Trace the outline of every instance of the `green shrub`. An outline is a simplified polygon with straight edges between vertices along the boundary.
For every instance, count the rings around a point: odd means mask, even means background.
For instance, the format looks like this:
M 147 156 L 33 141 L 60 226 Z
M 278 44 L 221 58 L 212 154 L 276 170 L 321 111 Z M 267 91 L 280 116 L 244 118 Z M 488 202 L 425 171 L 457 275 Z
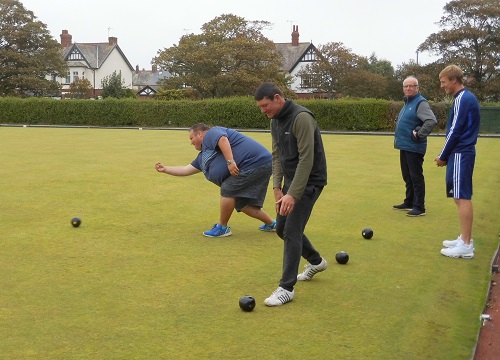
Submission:
M 318 120 L 321 129 L 328 130 L 361 131 L 383 131 L 390 130 L 391 126 L 389 117 L 390 102 L 384 100 L 364 99 L 354 100 L 350 99 L 328 100 L 321 100 L 318 99 L 314 100 L 296 101 L 305 106 L 313 112 Z
M 0 123 L 9 124 L 60 125 L 118 127 L 190 127 L 193 123 L 204 122 L 211 125 L 217 125 L 241 129 L 269 129 L 269 120 L 261 114 L 252 97 L 231 97 L 232 98 L 196 100 L 161 100 L 151 101 L 131 98 L 123 99 L 108 98 L 101 100 L 61 100 L 34 98 L 23 99 L 15 98 L 0 98 Z M 342 99 L 334 100 L 313 99 L 309 100 L 295 100 L 300 104 L 306 106 L 315 114 L 321 129 L 325 131 L 393 131 L 402 102 L 393 102 L 385 100 L 367 99 Z M 445 129 L 448 111 L 450 107 L 450 103 L 430 103 L 438 121 L 438 129 Z M 183 96 L 179 93 L 168 93 L 173 97 Z
M 190 87 L 185 89 L 162 89 L 157 92 L 154 97 L 155 100 L 185 100 L 189 99 L 194 100 L 199 100 L 200 96 L 198 92 Z

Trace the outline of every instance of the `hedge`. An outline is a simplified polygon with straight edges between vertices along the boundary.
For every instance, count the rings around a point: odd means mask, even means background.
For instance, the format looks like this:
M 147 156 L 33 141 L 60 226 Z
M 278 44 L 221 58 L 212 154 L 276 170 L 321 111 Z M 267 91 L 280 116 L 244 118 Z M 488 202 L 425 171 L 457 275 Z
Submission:
M 203 122 L 208 124 L 243 129 L 269 129 L 269 120 L 260 112 L 252 97 L 199 100 L 180 100 L 160 101 L 133 99 L 73 100 L 60 100 L 36 98 L 21 99 L 17 98 L 0 98 L 0 124 L 55 125 L 118 127 L 190 127 L 193 123 Z M 315 114 L 321 129 L 327 131 L 393 131 L 398 114 L 402 106 L 402 102 L 393 102 L 385 100 L 367 99 L 344 99 L 332 100 L 313 99 L 309 100 L 297 100 L 298 103 L 307 107 Z M 445 127 L 449 104 L 436 103 L 431 105 L 437 117 L 441 129 Z

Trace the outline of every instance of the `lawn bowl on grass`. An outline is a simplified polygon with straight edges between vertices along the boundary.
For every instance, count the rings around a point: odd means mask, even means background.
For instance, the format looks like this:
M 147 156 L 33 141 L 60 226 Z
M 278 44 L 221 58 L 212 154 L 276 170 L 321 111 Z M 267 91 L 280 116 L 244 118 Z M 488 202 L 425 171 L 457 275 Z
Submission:
M 250 312 L 254 309 L 256 304 L 255 300 L 252 296 L 244 295 L 246 296 L 242 296 L 239 301 L 239 306 L 241 309 L 242 310 L 246 312 Z
M 71 223 L 73 227 L 79 227 L 81 224 L 81 219 L 77 217 L 73 217 L 71 220 Z
M 349 256 L 345 251 L 341 251 L 336 254 L 335 258 L 337 262 L 337 263 L 342 264 L 342 265 L 347 263 L 349 260 Z
M 371 239 L 373 236 L 373 230 L 370 228 L 366 228 L 362 230 L 362 235 L 364 239 Z

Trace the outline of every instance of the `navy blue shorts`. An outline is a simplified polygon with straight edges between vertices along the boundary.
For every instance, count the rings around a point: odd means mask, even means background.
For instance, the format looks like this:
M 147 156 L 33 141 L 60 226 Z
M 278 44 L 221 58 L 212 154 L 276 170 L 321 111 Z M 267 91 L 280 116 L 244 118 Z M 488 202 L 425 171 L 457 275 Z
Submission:
M 475 153 L 452 153 L 449 158 L 447 163 L 446 178 L 446 187 L 447 197 L 458 199 L 470 200 L 472 198 L 473 188 L 472 179 L 475 161 Z

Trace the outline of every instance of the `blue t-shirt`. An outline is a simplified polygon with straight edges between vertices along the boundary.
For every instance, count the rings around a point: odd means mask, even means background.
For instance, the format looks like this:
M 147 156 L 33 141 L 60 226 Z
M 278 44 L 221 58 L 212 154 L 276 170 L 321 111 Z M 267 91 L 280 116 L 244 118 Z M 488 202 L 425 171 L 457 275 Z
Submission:
M 198 154 L 197 158 L 192 161 L 191 165 L 204 173 L 205 177 L 216 185 L 220 186 L 224 180 L 230 176 L 226 159 L 217 145 L 220 138 L 224 136 L 228 138 L 232 151 L 234 159 L 241 173 L 247 171 L 255 169 L 271 161 L 272 155 L 265 147 L 256 141 L 232 129 L 217 126 L 210 129 L 205 133 L 202 144 L 202 151 Z

